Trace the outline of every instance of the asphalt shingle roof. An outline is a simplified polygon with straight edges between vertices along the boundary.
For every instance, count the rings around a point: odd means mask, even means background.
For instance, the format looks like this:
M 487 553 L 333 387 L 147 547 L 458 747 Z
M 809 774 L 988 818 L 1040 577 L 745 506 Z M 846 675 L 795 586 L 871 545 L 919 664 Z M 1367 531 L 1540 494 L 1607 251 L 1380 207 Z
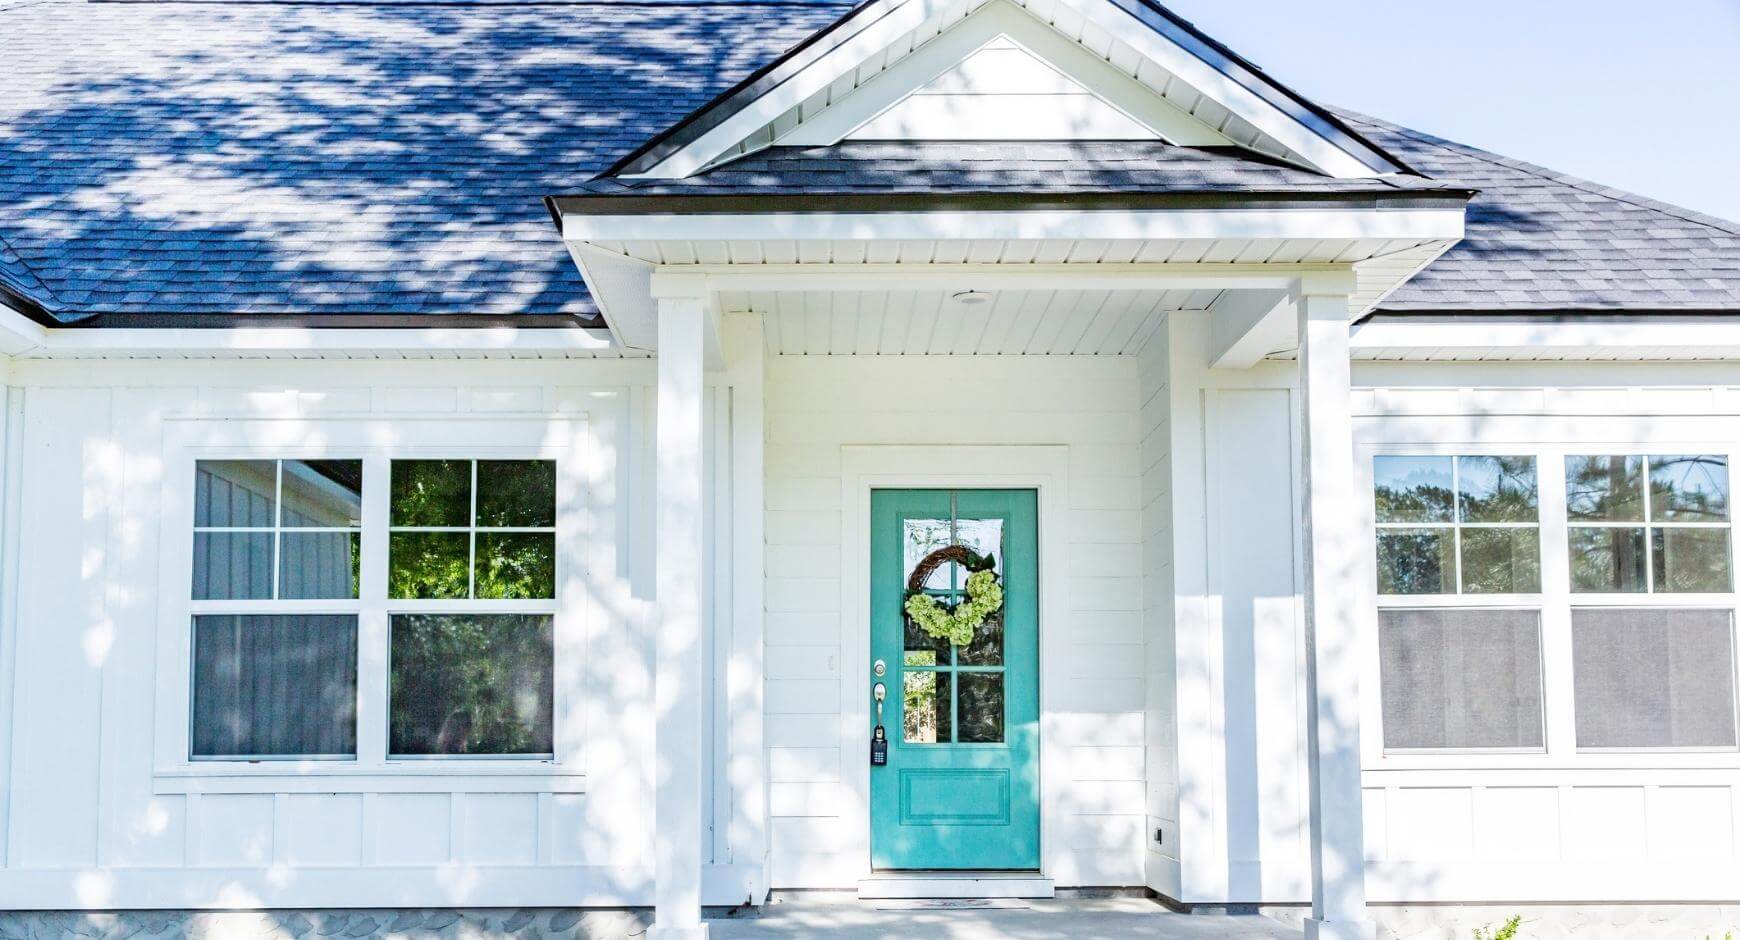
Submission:
M 1442 179 L 1454 179 L 1480 191 L 1467 208 L 1465 239 L 1383 301 L 1381 312 L 1536 311 L 1740 311 L 1740 224 L 1687 210 L 1354 113 L 1342 112 L 1343 120 L 1421 172 Z
M 602 169 L 849 9 L 845 3 L 756 0 L 697 2 L 228 3 L 92 3 L 81 0 L 0 0 L 0 286 L 67 321 L 109 313 L 173 317 L 386 314 L 593 316 L 597 310 L 551 226 L 542 196 L 583 191 Z M 1481 190 L 1470 209 L 1467 239 L 1382 304 L 1393 311 L 1624 309 L 1740 309 L 1740 227 L 1355 115 L 1344 116 L 1354 128 L 1442 184 Z M 1056 186 L 1226 189 L 1428 185 L 1419 180 L 1351 184 L 1215 152 L 1118 144 L 1122 157 L 1090 144 L 848 146 L 797 167 L 783 148 L 717 170 L 686 186 L 783 186 L 787 176 L 842 190 L 883 185 L 1041 192 Z
M 93 3 L 52 0 L 0 11 L 0 235 L 48 291 L 8 279 L 63 319 L 88 311 L 160 314 L 593 314 L 596 310 L 541 198 L 579 183 L 843 12 L 846 6 L 738 3 L 435 4 Z
M 1438 190 L 1446 186 L 1420 177 L 1399 175 L 1377 179 L 1337 179 L 1230 150 L 1178 147 L 1155 141 L 1025 141 L 1003 142 L 847 141 L 833 146 L 771 147 L 683 180 L 603 178 L 576 188 L 579 192 L 597 195 L 734 195 L 969 192 L 978 193 L 1137 193 L 1158 191 L 1200 193 L 1358 193 Z

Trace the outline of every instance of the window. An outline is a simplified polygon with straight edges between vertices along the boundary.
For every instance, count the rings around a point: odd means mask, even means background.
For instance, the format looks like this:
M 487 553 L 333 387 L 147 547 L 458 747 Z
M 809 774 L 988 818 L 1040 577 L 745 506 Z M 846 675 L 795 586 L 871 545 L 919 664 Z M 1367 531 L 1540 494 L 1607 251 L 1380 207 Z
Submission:
M 1733 632 L 1730 610 L 1655 609 L 1582 609 L 1572 612 L 1572 633 L 1577 747 L 1585 748 L 1735 748 L 1736 734 Z
M 1677 455 L 1669 456 L 1570 456 L 1566 458 L 1566 498 L 1571 589 L 1580 593 L 1721 593 L 1731 591 L 1727 457 L 1712 455 Z
M 392 463 L 389 558 L 389 596 L 396 600 L 454 601 L 457 607 L 392 613 L 388 754 L 402 758 L 446 755 L 551 756 L 553 749 L 553 633 L 555 585 L 556 471 L 552 460 L 397 460 Z M 530 610 L 503 611 L 490 602 L 545 601 Z
M 1540 748 L 1544 746 L 1541 649 L 1538 613 L 1531 611 L 1468 609 L 1395 609 L 1381 611 L 1379 636 L 1384 744 L 1387 750 Z
M 392 466 L 392 482 L 389 596 L 398 599 L 447 599 L 458 598 L 521 599 L 554 597 L 555 466 L 553 461 L 395 460 Z
M 340 759 L 373 761 L 449 756 L 554 758 L 557 531 L 557 466 L 554 460 L 382 459 L 369 470 L 387 478 L 365 508 L 364 460 L 197 460 L 194 466 L 188 756 L 194 760 Z M 381 555 L 364 565 L 365 536 Z M 358 727 L 359 715 L 376 715 L 372 727 Z M 368 663 L 383 663 L 373 675 L 358 673 Z M 359 632 L 359 623 L 380 625 L 374 633 Z
M 1374 461 L 1379 593 L 1404 595 L 1533 593 L 1539 591 L 1540 571 L 1537 493 L 1534 457 L 1493 456 L 1378 456 Z
M 201 603 L 193 617 L 190 752 L 193 759 L 345 758 L 356 754 L 357 612 L 360 564 L 362 467 L 360 460 L 200 461 L 196 463 L 192 597 Z M 332 612 L 307 613 L 284 609 L 281 601 L 339 600 Z

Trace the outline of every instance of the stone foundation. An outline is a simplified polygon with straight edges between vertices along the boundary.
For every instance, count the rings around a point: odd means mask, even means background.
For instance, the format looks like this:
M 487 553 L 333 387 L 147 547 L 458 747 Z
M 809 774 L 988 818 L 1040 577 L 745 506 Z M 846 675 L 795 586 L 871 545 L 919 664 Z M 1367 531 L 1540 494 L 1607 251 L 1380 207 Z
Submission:
M 1731 932 L 1733 940 L 1740 940 L 1740 904 L 1639 904 L 1548 905 L 1532 904 L 1460 905 L 1371 905 L 1370 912 L 1379 926 L 1379 940 L 1472 940 L 1475 929 L 1495 930 L 1514 914 L 1524 919 L 1517 940 L 1701 940 L 1721 940 Z M 1309 910 L 1302 907 L 1263 907 L 1262 913 L 1290 925 L 1301 925 Z
M 152 940 L 176 938 L 195 940 L 296 940 L 322 938 L 417 940 L 493 940 L 499 938 L 576 938 L 583 940 L 613 940 L 642 935 L 652 918 L 651 910 L 567 909 L 476 909 L 384 910 L 358 909 L 242 912 L 135 911 L 94 913 L 72 912 L 0 912 L 0 940 L 35 940 L 39 938 L 90 938 L 94 940 Z

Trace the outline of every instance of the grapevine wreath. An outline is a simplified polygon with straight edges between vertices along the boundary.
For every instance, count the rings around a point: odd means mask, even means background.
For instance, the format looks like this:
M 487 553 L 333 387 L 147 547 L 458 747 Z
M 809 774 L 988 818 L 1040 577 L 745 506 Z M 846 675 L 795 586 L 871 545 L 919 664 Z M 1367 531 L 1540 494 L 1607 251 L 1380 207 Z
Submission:
M 963 545 L 950 545 L 932 552 L 916 565 L 909 579 L 904 606 L 905 612 L 926 634 L 963 647 L 970 644 L 975 634 L 988 617 L 1003 607 L 1004 592 L 994 568 L 995 560 L 991 554 L 979 555 Z M 966 597 L 951 607 L 946 607 L 924 591 L 924 586 L 937 568 L 948 561 L 957 563 L 970 572 L 966 582 Z

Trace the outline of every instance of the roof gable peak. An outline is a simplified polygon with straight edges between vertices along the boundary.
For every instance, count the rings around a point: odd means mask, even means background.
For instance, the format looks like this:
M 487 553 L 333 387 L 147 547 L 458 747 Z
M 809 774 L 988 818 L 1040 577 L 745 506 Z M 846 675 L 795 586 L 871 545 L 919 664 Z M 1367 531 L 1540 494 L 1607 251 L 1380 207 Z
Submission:
M 1157 139 L 1185 146 L 1233 146 L 1339 178 L 1371 177 L 1408 170 L 1332 115 L 1280 85 L 1150 0 L 869 0 L 627 156 L 604 176 L 680 179 L 771 145 L 817 146 L 849 139 Z

